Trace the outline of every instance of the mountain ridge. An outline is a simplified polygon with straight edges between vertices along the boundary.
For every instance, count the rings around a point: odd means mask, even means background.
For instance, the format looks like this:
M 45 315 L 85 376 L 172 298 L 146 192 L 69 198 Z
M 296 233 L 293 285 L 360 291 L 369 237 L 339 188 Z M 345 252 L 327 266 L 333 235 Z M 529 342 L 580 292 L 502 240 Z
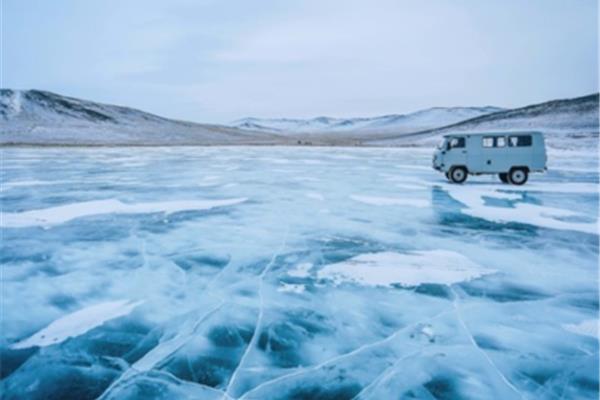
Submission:
M 170 119 L 129 107 L 94 102 L 40 90 L 24 90 L 0 89 L 0 145 L 244 145 L 294 145 L 303 144 L 343 146 L 353 145 L 378 146 L 428 145 L 435 138 L 450 131 L 498 130 L 540 130 L 546 133 L 572 139 L 586 137 L 589 143 L 597 147 L 598 129 L 598 93 L 567 99 L 554 100 L 511 109 L 503 109 L 491 106 L 473 107 L 433 107 L 406 114 L 391 114 L 374 117 L 338 118 L 322 116 L 309 119 L 279 118 L 269 120 L 281 122 L 276 131 L 257 126 L 261 119 L 251 117 L 236 121 L 248 124 L 244 128 L 213 124 L 207 124 Z M 309 125 L 301 130 L 296 126 L 300 123 Z
M 230 127 L 213 124 L 203 124 L 166 118 L 133 108 L 101 103 L 60 95 L 49 91 L 0 89 L 0 119 L 3 123 L 0 129 L 0 144 L 24 144 L 133 145 L 137 144 L 168 145 L 196 144 L 201 145 L 228 144 L 269 144 L 282 142 L 278 136 L 262 132 L 249 132 Z
M 371 117 L 360 117 L 342 118 L 323 116 L 308 118 L 267 118 L 247 117 L 232 122 L 231 126 L 244 129 L 260 130 L 281 133 L 311 133 L 345 131 L 360 129 L 364 131 L 388 130 L 399 129 L 406 131 L 433 127 L 503 110 L 503 108 L 491 106 L 483 106 L 469 107 L 459 106 L 457 107 L 432 107 L 405 114 L 389 114 Z
M 453 131 L 467 132 L 472 131 L 498 130 L 502 131 L 535 129 L 551 134 L 562 132 L 574 134 L 588 133 L 598 135 L 599 125 L 599 93 L 592 94 L 566 99 L 557 99 L 484 115 L 444 126 L 415 132 L 405 135 L 392 135 L 376 140 L 380 141 L 409 140 L 415 141 L 421 138 L 425 139 Z

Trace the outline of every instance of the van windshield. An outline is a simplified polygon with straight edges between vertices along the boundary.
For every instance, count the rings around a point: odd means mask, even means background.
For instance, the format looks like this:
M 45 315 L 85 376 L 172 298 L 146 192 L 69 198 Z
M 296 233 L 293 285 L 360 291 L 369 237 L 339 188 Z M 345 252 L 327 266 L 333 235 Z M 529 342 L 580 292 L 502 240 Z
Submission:
M 446 141 L 445 137 L 444 139 L 443 139 L 438 143 L 436 147 L 439 149 L 444 149 L 446 146 L 445 147 Z

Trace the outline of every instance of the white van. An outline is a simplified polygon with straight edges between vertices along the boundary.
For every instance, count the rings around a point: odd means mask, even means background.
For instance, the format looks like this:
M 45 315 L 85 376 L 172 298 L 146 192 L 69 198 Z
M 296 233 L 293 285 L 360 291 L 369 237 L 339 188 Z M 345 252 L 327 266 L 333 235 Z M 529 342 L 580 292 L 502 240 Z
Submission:
M 443 140 L 436 150 L 433 157 L 433 168 L 444 173 L 451 182 L 462 183 L 467 179 L 467 175 L 498 174 L 501 182 L 522 185 L 527 181 L 529 172 L 543 172 L 547 169 L 546 164 L 547 159 L 543 135 L 539 132 L 485 132 L 483 133 L 457 133 L 445 135 Z

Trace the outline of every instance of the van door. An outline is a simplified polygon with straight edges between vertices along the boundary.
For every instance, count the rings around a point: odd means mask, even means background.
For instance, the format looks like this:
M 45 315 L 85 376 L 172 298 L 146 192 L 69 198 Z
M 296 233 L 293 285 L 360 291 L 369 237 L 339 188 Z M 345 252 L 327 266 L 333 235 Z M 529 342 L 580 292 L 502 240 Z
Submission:
M 533 156 L 532 164 L 528 167 L 533 171 L 545 171 L 547 159 L 543 135 L 539 133 L 533 133 L 532 136 L 532 158 Z
M 482 136 L 477 138 L 479 142 L 478 144 L 476 139 L 473 147 L 479 147 L 479 155 L 475 158 L 474 163 L 478 173 L 492 173 L 507 172 L 509 168 L 507 168 L 507 157 L 506 150 L 507 146 L 506 137 L 501 135 L 490 135 L 488 136 Z
M 508 136 L 508 164 L 510 164 L 509 168 L 515 166 L 530 166 L 533 160 L 533 156 L 532 135 L 526 134 L 514 134 Z
M 467 159 L 466 142 L 465 137 L 449 137 L 447 142 L 448 144 L 444 158 L 444 163 L 447 169 L 448 168 L 459 165 L 467 166 Z

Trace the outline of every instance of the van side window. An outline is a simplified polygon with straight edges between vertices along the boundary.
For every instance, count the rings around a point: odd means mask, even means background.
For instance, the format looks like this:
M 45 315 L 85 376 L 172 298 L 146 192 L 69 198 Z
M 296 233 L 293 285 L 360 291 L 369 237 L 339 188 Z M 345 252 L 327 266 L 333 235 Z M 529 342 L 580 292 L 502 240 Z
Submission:
M 460 137 L 456 138 L 451 138 L 449 143 L 449 147 L 450 149 L 455 148 L 464 148 L 465 146 L 465 138 L 463 137 Z
M 524 147 L 531 146 L 532 144 L 532 137 L 529 135 L 525 135 L 521 136 L 510 136 L 509 139 L 509 146 L 512 147 Z
M 494 147 L 505 147 L 506 145 L 506 138 L 503 136 L 497 136 L 493 137 L 484 137 L 482 143 L 483 147 L 489 148 Z

